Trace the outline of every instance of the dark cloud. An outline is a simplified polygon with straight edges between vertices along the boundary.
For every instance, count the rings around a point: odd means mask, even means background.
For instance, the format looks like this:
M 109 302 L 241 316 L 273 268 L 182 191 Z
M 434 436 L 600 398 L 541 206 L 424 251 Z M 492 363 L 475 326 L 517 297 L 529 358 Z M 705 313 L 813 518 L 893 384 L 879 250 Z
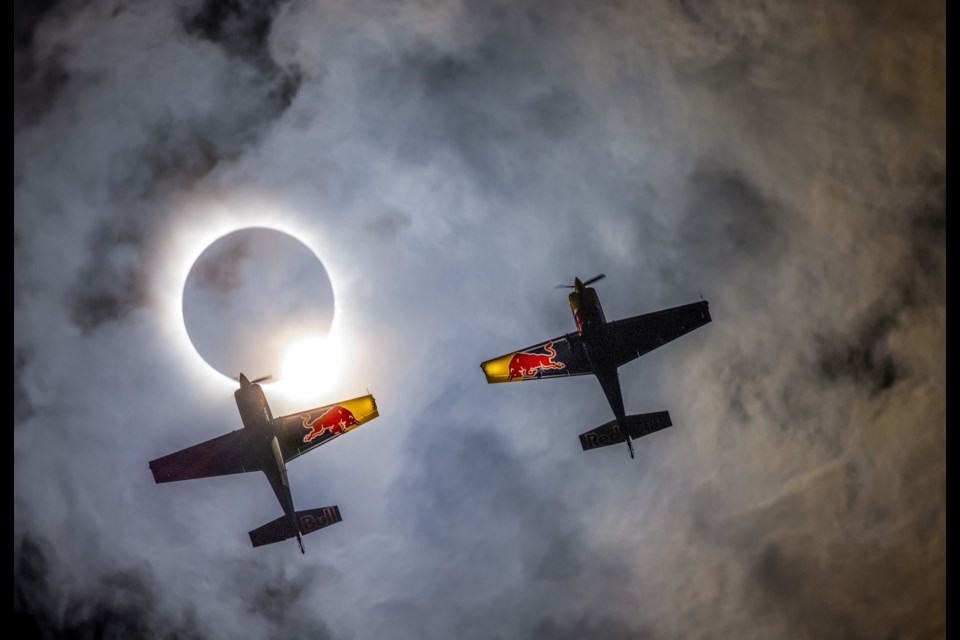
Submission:
M 625 626 L 617 620 L 579 620 L 571 622 L 567 620 L 558 621 L 550 620 L 544 620 L 535 626 L 529 637 L 539 639 L 554 639 L 559 640 L 581 638 L 608 638 L 612 640 L 645 638 L 654 637 L 650 632 L 639 632 L 635 629 Z
M 17 632 L 26 637 L 47 638 L 114 638 L 133 637 L 149 639 L 183 639 L 204 637 L 192 611 L 188 613 L 178 622 L 159 607 L 156 586 L 148 572 L 132 569 L 107 574 L 89 584 L 82 594 L 66 594 L 53 583 L 53 573 L 45 545 L 29 537 L 15 541 L 14 574 L 14 613 Z
M 543 136 L 552 140 L 561 139 L 569 134 L 571 130 L 577 125 L 582 113 L 582 107 L 576 93 L 569 89 L 555 87 L 545 91 L 539 95 L 533 96 L 525 106 L 527 118 L 531 130 L 541 132 Z
M 143 150 L 144 156 L 141 172 L 132 176 L 131 182 L 140 186 L 140 198 L 149 198 L 155 194 L 162 194 L 172 190 L 189 189 L 215 170 L 224 157 L 236 156 L 236 150 L 224 145 L 222 139 L 216 134 L 219 124 L 201 122 L 185 126 L 167 122 L 160 122 L 151 133 L 152 144 Z
M 732 255 L 760 259 L 772 241 L 781 240 L 784 232 L 776 227 L 778 220 L 783 217 L 773 204 L 766 200 L 756 185 L 734 171 L 726 171 L 721 168 L 701 168 L 690 177 L 691 203 L 684 229 L 690 245 L 702 244 L 706 249 L 722 247 Z
M 403 211 L 388 207 L 372 218 L 366 227 L 375 239 L 385 243 L 398 241 L 404 232 L 410 227 L 412 220 L 410 214 Z
M 31 416 L 33 409 L 28 393 L 24 385 L 23 375 L 30 361 L 30 352 L 28 348 L 24 347 L 15 347 L 14 354 L 14 416 L 15 424 L 18 425 Z
M 821 372 L 829 384 L 843 378 L 864 384 L 875 392 L 889 389 L 904 372 L 899 368 L 888 344 L 891 334 L 895 334 L 899 322 L 908 322 L 912 309 L 925 308 L 929 305 L 942 305 L 945 301 L 945 284 L 943 277 L 945 270 L 945 182 L 941 176 L 923 180 L 920 201 L 910 206 L 916 209 L 906 218 L 904 231 L 911 246 L 899 260 L 884 295 L 865 311 L 862 326 L 852 332 L 853 341 L 839 344 L 824 341 L 819 362 Z
M 39 54 L 36 45 L 36 31 L 46 17 L 55 10 L 57 2 L 53 0 L 34 2 L 18 0 L 15 5 L 14 18 L 14 84 L 15 88 L 14 113 L 14 131 L 38 122 L 55 102 L 62 89 L 66 84 L 69 76 L 60 59 L 63 52 L 59 51 L 46 55 Z
M 483 191 L 519 195 L 535 177 L 540 156 L 571 137 L 571 131 L 581 113 L 575 77 L 559 63 L 566 25 L 550 11 L 527 2 L 516 6 L 476 6 L 463 26 L 471 31 L 462 41 L 441 45 L 424 38 L 405 51 L 385 51 L 375 60 L 377 73 L 365 82 L 370 101 L 389 101 L 401 115 L 413 113 L 431 123 L 427 129 L 394 128 L 395 118 L 384 119 L 382 143 L 407 161 L 431 163 L 452 152 Z M 570 8 L 558 8 L 559 16 L 569 16 Z
M 681 222 L 669 231 L 664 241 L 669 244 L 683 246 L 686 254 L 681 264 L 668 264 L 662 271 L 662 279 L 681 288 L 696 287 L 701 292 L 737 272 L 750 281 L 768 274 L 769 265 L 778 263 L 789 240 L 790 216 L 745 175 L 720 163 L 705 161 L 690 174 L 686 184 L 686 202 Z M 755 309 L 761 313 L 764 302 L 758 301 Z
M 249 613 L 265 618 L 271 626 L 272 637 L 310 637 L 322 639 L 333 637 L 325 625 L 315 618 L 312 610 L 317 601 L 329 598 L 335 593 L 337 572 L 329 567 L 324 567 L 319 571 L 314 567 L 301 567 L 290 570 L 282 569 L 257 559 L 236 564 L 233 569 L 240 598 Z
M 72 307 L 71 316 L 75 324 L 84 331 L 89 331 L 105 323 L 121 319 L 146 301 L 147 295 L 145 288 L 146 277 L 140 255 L 143 239 L 138 231 L 119 225 L 104 225 L 98 228 L 90 241 L 91 251 L 88 262 L 79 270 L 71 294 Z
M 742 554 L 749 566 L 750 588 L 759 609 L 774 609 L 786 615 L 793 628 L 810 637 L 838 637 L 867 638 L 887 635 L 936 636 L 942 633 L 943 603 L 937 594 L 944 570 L 934 559 L 923 556 L 924 542 L 915 548 L 885 549 L 882 542 L 896 515 L 878 510 L 863 476 L 872 473 L 849 464 L 830 464 L 794 483 L 769 503 L 725 522 L 726 531 L 718 534 Z M 909 605 L 876 609 L 874 602 L 897 598 L 904 584 L 915 584 L 920 581 Z M 917 522 L 911 525 L 910 539 L 929 541 L 937 525 Z M 863 535 L 849 536 L 849 524 L 863 520 L 870 530 Z M 830 549 L 829 559 L 815 557 L 813 549 Z M 837 532 L 835 522 L 844 523 Z
M 183 18 L 183 24 L 187 33 L 206 39 L 223 47 L 228 53 L 245 59 L 268 68 L 277 69 L 267 49 L 268 39 L 274 18 L 279 10 L 286 2 L 275 0 L 265 0 L 249 3 L 237 2 L 233 0 L 206 0 L 194 10 L 186 12 Z
M 892 329 L 893 319 L 882 316 L 873 320 L 859 332 L 855 344 L 828 346 L 824 347 L 819 364 L 822 373 L 828 383 L 835 383 L 841 378 L 847 377 L 855 382 L 864 384 L 874 392 L 882 391 L 890 388 L 897 379 L 897 367 L 891 355 L 884 353 L 882 347 L 884 339 Z
M 946 245 L 946 173 L 936 173 L 921 181 L 921 200 L 916 204 L 917 210 L 910 217 L 910 237 L 912 244 L 910 267 L 900 283 L 900 294 L 907 305 L 920 305 L 927 303 L 945 304 L 946 296 L 945 269 L 946 261 L 945 251 Z
M 287 3 L 279 0 L 258 0 L 254 2 L 240 2 L 233 0 L 206 0 L 194 11 L 187 11 L 183 16 L 183 27 L 188 34 L 211 42 L 222 47 L 226 53 L 251 65 L 257 72 L 264 85 L 261 109 L 265 118 L 276 117 L 289 107 L 296 95 L 302 79 L 297 67 L 281 68 L 270 54 L 268 40 L 274 20 L 279 10 Z

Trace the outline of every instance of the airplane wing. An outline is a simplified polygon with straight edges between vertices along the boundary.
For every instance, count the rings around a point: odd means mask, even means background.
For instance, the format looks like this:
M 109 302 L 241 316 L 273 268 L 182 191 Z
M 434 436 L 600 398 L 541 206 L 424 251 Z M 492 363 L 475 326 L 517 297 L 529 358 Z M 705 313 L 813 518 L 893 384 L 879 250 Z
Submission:
M 261 470 L 255 459 L 250 459 L 245 443 L 245 435 L 242 429 L 212 439 L 151 461 L 149 465 L 157 483 L 224 475 Z
M 616 357 L 617 366 L 621 366 L 654 349 L 710 322 L 711 318 L 706 300 L 612 322 L 607 324 L 608 337 Z
M 579 347 L 580 343 L 577 334 L 569 334 L 511 353 L 486 361 L 481 364 L 488 383 L 494 383 L 588 374 L 592 372 L 589 361 L 584 351 Z
M 368 421 L 378 417 L 378 410 L 374 396 L 367 395 L 285 416 L 275 419 L 279 421 L 278 438 L 285 462 L 289 461 Z

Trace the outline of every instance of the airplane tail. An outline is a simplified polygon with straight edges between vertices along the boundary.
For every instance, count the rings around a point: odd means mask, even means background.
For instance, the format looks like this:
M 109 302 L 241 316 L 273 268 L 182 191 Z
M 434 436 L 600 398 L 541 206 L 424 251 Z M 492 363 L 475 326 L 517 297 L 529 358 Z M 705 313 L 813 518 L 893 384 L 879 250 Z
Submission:
M 610 421 L 598 427 L 579 436 L 582 447 L 584 451 L 621 443 L 626 441 L 631 451 L 631 457 L 633 457 L 633 452 L 631 440 L 636 439 L 666 428 L 672 426 L 672 421 L 667 411 L 662 411 L 643 414 L 629 415 L 624 418 L 622 426 L 617 420 Z
M 331 525 L 343 521 L 338 506 L 333 506 L 304 510 L 296 512 L 296 528 L 288 516 L 284 515 L 260 527 L 249 532 L 252 545 L 256 547 L 277 542 L 296 537 L 303 552 L 302 536 Z

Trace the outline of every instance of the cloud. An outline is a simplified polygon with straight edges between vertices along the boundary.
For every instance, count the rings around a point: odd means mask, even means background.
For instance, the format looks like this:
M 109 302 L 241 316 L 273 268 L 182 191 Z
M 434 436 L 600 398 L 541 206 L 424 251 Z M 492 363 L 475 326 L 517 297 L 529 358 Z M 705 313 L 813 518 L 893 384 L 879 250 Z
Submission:
M 64 592 L 53 583 L 49 554 L 42 544 L 29 537 L 20 538 L 15 549 L 14 576 L 14 608 L 19 630 L 35 637 L 93 637 L 190 638 L 203 637 L 194 610 L 185 611 L 182 619 L 175 619 L 158 607 L 156 588 L 148 570 L 130 568 L 107 575 L 93 583 L 85 585 L 82 593 Z
M 15 14 L 15 613 L 50 634 L 150 628 L 157 636 L 301 635 L 379 637 L 936 637 L 945 635 L 945 19 L 942 6 L 924 2 L 810 7 L 775 3 L 542 5 L 535 3 L 206 3 L 17 7 Z M 340 504 L 345 522 L 307 538 L 306 558 L 288 544 L 251 550 L 245 532 L 276 517 L 277 505 L 265 481 L 251 475 L 156 487 L 145 461 L 237 427 L 229 396 L 181 357 L 156 296 L 175 229 L 210 224 L 209 200 L 233 211 L 266 201 L 309 231 L 337 289 L 348 362 L 336 397 L 374 390 L 382 417 L 289 467 L 297 505 Z M 608 420 L 609 408 L 593 379 L 486 387 L 477 367 L 480 360 L 572 330 L 568 310 L 553 285 L 603 271 L 610 277 L 598 286 L 609 319 L 706 297 L 715 322 L 621 369 L 627 411 L 670 410 L 675 427 L 639 442 L 636 464 L 620 450 L 581 453 L 575 435 Z M 272 396 L 274 413 L 301 408 Z

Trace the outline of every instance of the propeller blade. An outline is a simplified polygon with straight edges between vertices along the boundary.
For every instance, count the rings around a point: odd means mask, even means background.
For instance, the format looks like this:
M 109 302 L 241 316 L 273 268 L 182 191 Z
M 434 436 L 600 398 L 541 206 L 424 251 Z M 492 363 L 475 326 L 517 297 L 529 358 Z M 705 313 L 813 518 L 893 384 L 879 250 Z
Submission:
M 576 288 L 572 285 L 570 285 L 560 284 L 555 287 L 555 289 L 564 289 L 566 288 L 571 289 Z
M 606 277 L 605 274 L 601 273 L 588 280 L 583 283 L 585 287 L 586 286 L 603 279 Z
M 244 384 L 243 380 L 246 380 L 247 383 L 251 384 L 255 384 L 266 381 L 270 380 L 273 378 L 272 374 L 260 377 L 253 380 L 247 380 L 244 375 L 240 373 L 240 375 L 233 378 L 233 379 L 242 384 Z

